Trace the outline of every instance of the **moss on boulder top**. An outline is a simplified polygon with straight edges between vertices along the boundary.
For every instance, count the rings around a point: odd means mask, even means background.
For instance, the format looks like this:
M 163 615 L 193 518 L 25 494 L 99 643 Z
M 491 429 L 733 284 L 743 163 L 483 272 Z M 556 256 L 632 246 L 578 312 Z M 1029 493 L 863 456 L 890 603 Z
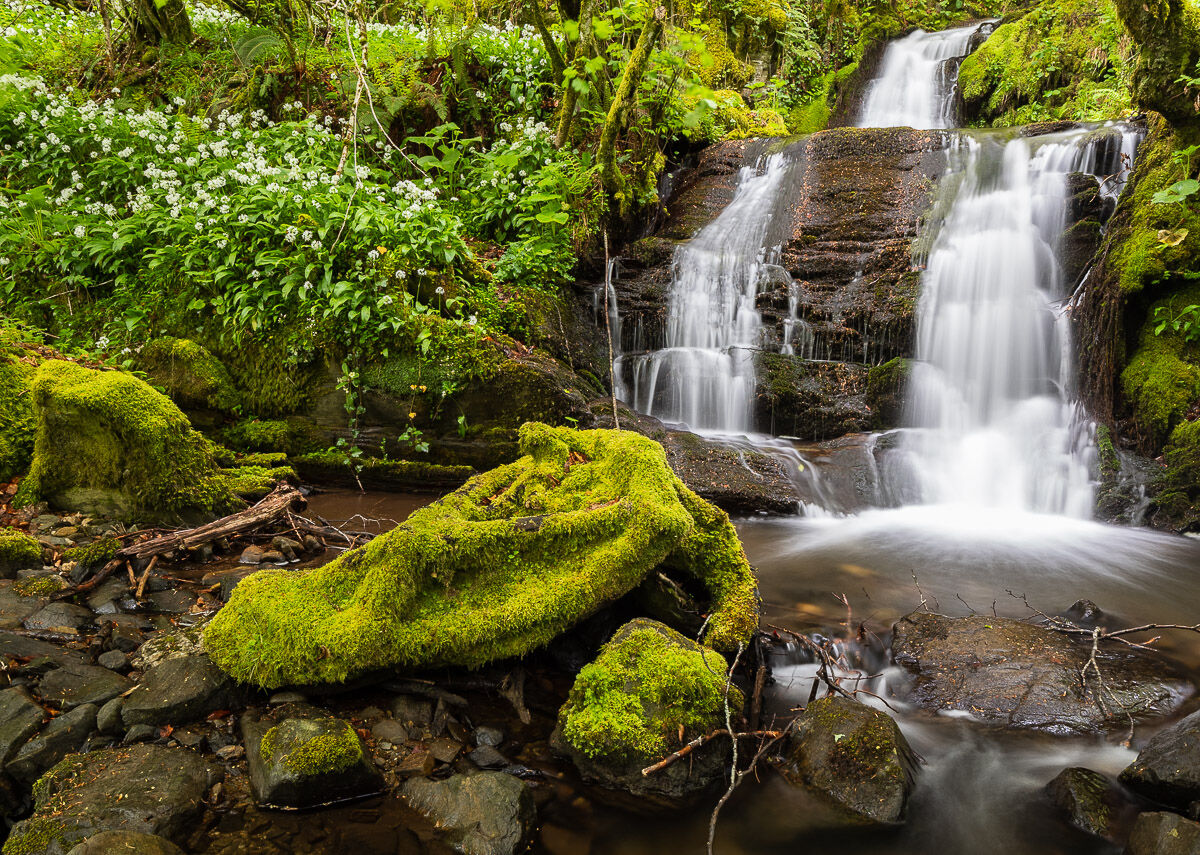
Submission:
M 1157 492 L 1154 498 L 1154 524 L 1180 531 L 1191 532 L 1200 531 L 1200 419 L 1180 423 L 1173 431 L 1166 446 L 1163 457 L 1166 468 L 1155 485 Z
M 211 443 L 191 428 L 189 422 L 175 404 L 141 380 L 122 372 L 93 370 L 67 361 L 51 360 L 41 364 L 32 383 L 36 433 L 32 466 L 18 496 L 26 503 L 44 499 L 56 507 L 128 518 L 174 520 L 202 517 L 228 509 L 235 502 L 214 462 Z
M 182 407 L 193 409 L 206 409 L 232 413 L 240 403 L 240 398 L 224 365 L 203 346 L 188 339 L 162 337 L 152 341 L 143 348 L 138 357 L 139 366 L 155 381 L 163 386 L 173 400 Z
M 15 529 L 7 528 L 0 528 L 0 578 L 13 576 L 20 570 L 42 567 L 42 547 L 36 539 Z
M 541 647 L 588 615 L 632 590 L 651 570 L 663 563 L 692 576 L 705 587 L 713 603 L 707 641 L 725 649 L 747 641 L 757 625 L 756 584 L 728 515 L 698 498 L 669 469 L 662 446 L 635 433 L 608 430 L 578 431 L 529 422 L 520 429 L 521 459 L 478 476 L 455 492 L 413 514 L 401 526 L 323 567 L 297 572 L 263 570 L 245 579 L 205 631 L 205 646 L 215 662 L 239 680 L 267 687 L 340 681 L 373 669 L 392 667 L 478 666 Z

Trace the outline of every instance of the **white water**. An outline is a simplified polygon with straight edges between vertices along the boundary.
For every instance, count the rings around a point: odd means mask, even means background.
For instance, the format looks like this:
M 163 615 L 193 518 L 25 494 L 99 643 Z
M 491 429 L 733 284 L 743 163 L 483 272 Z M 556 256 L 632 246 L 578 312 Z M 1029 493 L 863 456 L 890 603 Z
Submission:
M 983 28 L 991 28 L 991 22 L 931 33 L 920 30 L 893 42 L 886 49 L 877 78 L 869 84 L 857 127 L 892 127 L 905 126 L 921 129 L 951 128 L 955 125 L 953 97 L 957 78 L 958 61 L 968 54 L 972 37 Z
M 782 154 L 769 155 L 761 166 L 741 169 L 734 199 L 714 221 L 675 252 L 664 348 L 632 359 L 632 406 L 639 411 L 698 430 L 739 433 L 750 430 L 755 377 L 752 348 L 758 347 L 762 321 L 755 306 L 760 273 L 778 257 L 778 245 L 768 245 L 768 236 L 790 164 Z

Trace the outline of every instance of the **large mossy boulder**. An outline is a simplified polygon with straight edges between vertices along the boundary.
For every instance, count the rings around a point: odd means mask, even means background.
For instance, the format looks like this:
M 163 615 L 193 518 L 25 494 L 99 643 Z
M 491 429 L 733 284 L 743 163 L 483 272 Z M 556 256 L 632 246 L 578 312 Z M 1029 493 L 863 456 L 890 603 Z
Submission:
M 726 702 L 734 716 L 740 716 L 744 700 L 742 693 L 726 681 L 727 663 L 718 652 L 704 647 L 655 620 L 637 619 L 621 627 L 604 647 L 596 660 L 582 669 L 560 714 L 552 745 L 572 760 L 584 778 L 608 790 L 631 794 L 641 802 L 633 807 L 675 808 L 689 804 L 713 789 L 727 772 L 730 747 L 727 738 L 710 741 L 689 755 L 687 762 L 674 763 L 648 776 L 640 772 L 691 740 L 725 726 Z
M 471 479 L 461 489 L 414 513 L 396 529 L 322 567 L 298 572 L 264 570 L 245 579 L 205 631 L 205 645 L 214 662 L 240 680 L 266 687 L 335 682 L 379 668 L 473 667 L 538 649 L 586 617 L 632 590 L 659 564 L 693 577 L 712 603 L 707 642 L 724 650 L 748 641 L 758 622 L 754 579 L 728 515 L 692 494 L 669 469 L 662 446 L 635 433 L 620 431 L 578 431 L 529 422 L 520 429 L 521 459 Z
M 200 518 L 229 509 L 235 502 L 213 459 L 212 444 L 193 429 L 175 404 L 141 380 L 123 372 L 93 370 L 71 362 L 51 359 L 40 366 L 33 380 L 33 402 L 37 426 L 32 466 L 18 496 L 25 502 L 46 500 L 56 507 L 124 518 L 171 520 Z

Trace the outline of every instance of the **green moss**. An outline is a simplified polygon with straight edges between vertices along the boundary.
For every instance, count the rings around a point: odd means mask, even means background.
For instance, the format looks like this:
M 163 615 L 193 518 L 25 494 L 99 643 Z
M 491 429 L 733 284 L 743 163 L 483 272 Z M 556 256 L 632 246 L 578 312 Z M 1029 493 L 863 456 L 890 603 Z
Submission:
M 60 577 L 51 575 L 35 576 L 16 580 L 12 586 L 13 592 L 22 597 L 34 598 L 39 597 L 47 597 L 67 587 L 67 583 Z
M 715 142 L 720 140 L 788 136 L 789 130 L 779 112 L 769 109 L 752 109 L 748 107 L 740 94 L 734 90 L 724 89 L 714 92 L 712 98 L 716 105 L 702 123 L 705 138 Z
M 143 348 L 138 357 L 139 367 L 166 390 L 170 397 L 182 407 L 194 409 L 210 409 L 228 413 L 233 412 L 240 406 L 240 398 L 224 365 L 201 345 L 186 339 L 164 337 L 153 340 Z
M 248 419 L 237 422 L 219 433 L 220 441 L 231 448 L 244 451 L 301 454 L 318 450 L 328 444 L 327 437 L 311 422 L 298 416 L 285 419 L 264 420 Z
M 1121 375 L 1122 390 L 1135 415 L 1138 426 L 1156 448 L 1160 446 L 1183 416 L 1200 397 L 1200 344 L 1185 342 L 1181 333 L 1166 329 L 1159 335 L 1155 331 L 1159 323 L 1153 310 L 1181 300 L 1183 305 L 1200 302 L 1200 284 L 1190 288 L 1152 304 L 1138 338 L 1136 348 Z
M 695 71 L 706 86 L 715 89 L 740 89 L 750 81 L 754 74 L 754 67 L 738 59 L 730 48 L 725 26 L 718 18 L 710 18 L 704 22 L 707 27 L 702 36 L 705 44 L 707 56 L 702 58 L 711 62 L 701 62 L 702 57 L 693 53 L 689 58 L 689 66 Z
M 1047 120 L 1099 121 L 1133 113 L 1129 78 L 1130 46 L 1113 0 L 1046 0 L 1021 17 L 1001 25 L 978 50 L 960 64 L 959 87 L 967 113 L 981 124 L 997 126 L 1009 126 Z
M 287 454 L 282 452 L 262 452 L 243 455 L 233 460 L 232 467 L 258 467 L 271 469 L 287 465 Z
M 867 380 L 866 399 L 872 415 L 872 424 L 875 429 L 885 429 L 896 426 L 900 421 L 906 396 L 906 388 L 912 369 L 911 360 L 897 357 L 885 363 L 872 367 L 868 373 Z
M 94 569 L 100 568 L 114 557 L 121 546 L 120 542 L 116 539 L 111 537 L 102 537 L 84 546 L 72 547 L 63 553 L 64 560 L 77 562 L 85 568 Z
M 1157 521 L 1165 522 L 1178 531 L 1200 531 L 1200 420 L 1184 421 L 1174 429 L 1164 451 L 1163 458 L 1166 468 L 1155 484 L 1156 492 L 1154 499 Z
M 205 631 L 205 646 L 215 662 L 240 680 L 264 686 L 340 681 L 379 667 L 478 666 L 539 648 L 597 609 L 631 591 L 649 571 L 664 561 L 695 578 L 710 594 L 714 603 L 707 641 L 723 650 L 748 641 L 757 624 L 755 581 L 728 516 L 691 493 L 668 468 L 662 446 L 639 435 L 622 431 L 577 431 L 532 423 L 521 427 L 522 459 L 478 476 L 453 493 L 411 515 L 401 526 L 323 567 L 295 572 L 261 571 L 244 580 Z
M 30 385 L 36 369 L 14 355 L 7 354 L 0 347 L 0 483 L 27 472 L 32 455 L 34 440 L 34 422 Z
M 341 772 L 361 762 L 364 755 L 361 740 L 350 723 L 342 721 L 314 721 L 299 719 L 289 719 L 269 730 L 264 736 L 259 751 L 264 761 L 269 762 L 281 754 L 283 766 L 298 774 L 307 777 Z
M 572 746 L 590 757 L 623 762 L 635 759 L 659 759 L 678 746 L 682 729 L 684 742 L 724 724 L 727 664 L 720 654 L 694 643 L 673 630 L 654 621 L 636 620 L 621 628 L 605 646 L 596 660 L 582 669 L 558 718 L 563 735 Z M 745 699 L 737 687 L 728 687 L 729 708 L 739 714 Z
M 247 500 L 253 501 L 268 495 L 281 481 L 294 482 L 298 480 L 295 471 L 289 466 L 283 466 L 268 468 L 256 466 L 242 466 L 236 468 L 223 470 L 225 484 L 232 494 Z
M 34 538 L 15 529 L 7 528 L 0 528 L 0 572 L 8 572 L 42 566 L 42 548 L 40 543 Z
M 209 343 L 209 348 L 226 367 L 246 411 L 261 417 L 274 418 L 300 412 L 308 408 L 322 384 L 332 385 L 326 365 L 314 352 L 312 330 L 303 329 L 279 330 L 264 340 L 246 336 L 234 342 Z
M 235 503 L 214 464 L 211 443 L 195 432 L 175 404 L 140 380 L 122 372 L 92 370 L 66 361 L 52 360 L 42 364 L 34 378 L 33 389 L 37 429 L 32 466 L 22 488 L 24 501 L 44 499 L 57 506 L 122 516 L 171 520 L 227 510 Z
M 434 464 L 422 461 L 390 460 L 375 458 L 361 458 L 357 460 L 357 480 L 344 453 L 334 450 L 306 454 L 294 459 L 295 466 L 306 482 L 327 485 L 357 486 L 360 482 L 364 489 L 375 489 L 397 491 L 440 492 L 460 486 L 477 473 L 470 466 Z
M 19 832 L 9 837 L 3 846 L 2 855 L 44 855 L 52 845 L 57 844 L 69 850 L 68 839 L 61 821 L 53 816 L 32 817 L 21 824 Z

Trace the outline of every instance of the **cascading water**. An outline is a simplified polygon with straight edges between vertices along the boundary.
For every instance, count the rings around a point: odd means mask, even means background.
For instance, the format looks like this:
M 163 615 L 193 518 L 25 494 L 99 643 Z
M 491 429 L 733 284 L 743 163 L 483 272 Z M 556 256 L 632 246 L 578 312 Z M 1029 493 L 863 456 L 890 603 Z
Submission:
M 958 61 L 969 53 L 972 40 L 979 32 L 989 32 L 993 22 L 930 33 L 920 30 L 893 42 L 886 48 L 878 77 L 869 84 L 857 127 L 890 127 L 905 126 L 921 129 L 951 128 L 955 125 L 953 96 L 957 78 Z
M 737 434 L 750 430 L 755 376 L 752 349 L 758 346 L 762 322 L 755 305 L 760 275 L 779 253 L 769 236 L 790 164 L 784 154 L 772 154 L 757 166 L 742 168 L 733 200 L 714 221 L 702 229 L 691 241 L 677 249 L 674 259 L 664 348 L 632 359 L 632 406 L 667 422 L 684 424 L 693 429 Z

